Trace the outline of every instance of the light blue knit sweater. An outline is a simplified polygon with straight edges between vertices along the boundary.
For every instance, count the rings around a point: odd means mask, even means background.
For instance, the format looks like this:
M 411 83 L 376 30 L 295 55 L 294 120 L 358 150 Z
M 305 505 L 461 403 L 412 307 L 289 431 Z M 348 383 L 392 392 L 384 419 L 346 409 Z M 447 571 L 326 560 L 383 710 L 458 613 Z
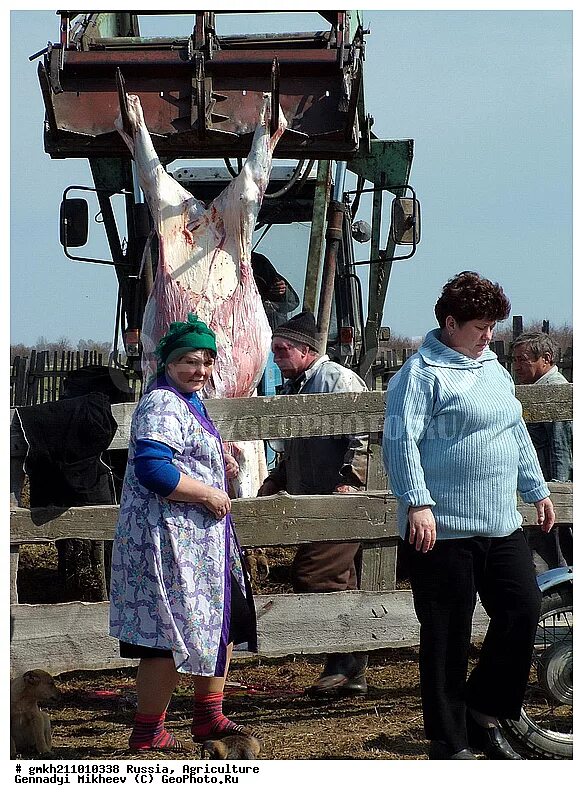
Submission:
M 523 419 L 521 405 L 514 395 L 514 384 L 510 375 L 498 362 L 496 354 L 487 349 L 476 361 L 442 344 L 437 329 L 428 333 L 421 347 L 389 382 L 383 440 L 383 456 L 392 491 L 398 499 L 398 526 L 402 537 L 408 530 L 407 513 L 410 506 L 431 505 L 436 521 L 438 539 L 478 536 L 498 537 L 507 535 L 521 526 L 522 518 L 517 509 L 516 494 L 517 488 L 525 502 L 535 502 L 550 495 Z

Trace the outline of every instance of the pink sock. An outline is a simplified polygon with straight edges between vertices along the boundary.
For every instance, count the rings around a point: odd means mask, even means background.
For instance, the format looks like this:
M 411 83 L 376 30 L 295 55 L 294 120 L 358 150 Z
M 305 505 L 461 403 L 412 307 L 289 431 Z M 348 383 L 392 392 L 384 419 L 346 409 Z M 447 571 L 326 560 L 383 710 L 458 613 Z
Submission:
M 193 719 L 191 727 L 192 736 L 196 740 L 203 740 L 207 738 L 218 737 L 245 731 L 244 726 L 235 724 L 224 715 L 222 710 L 223 696 L 222 692 L 207 694 L 195 694 Z
M 129 742 L 130 749 L 135 750 L 166 749 L 176 749 L 181 746 L 175 736 L 164 728 L 165 712 L 160 715 L 149 715 L 138 713 L 134 717 L 134 727 Z

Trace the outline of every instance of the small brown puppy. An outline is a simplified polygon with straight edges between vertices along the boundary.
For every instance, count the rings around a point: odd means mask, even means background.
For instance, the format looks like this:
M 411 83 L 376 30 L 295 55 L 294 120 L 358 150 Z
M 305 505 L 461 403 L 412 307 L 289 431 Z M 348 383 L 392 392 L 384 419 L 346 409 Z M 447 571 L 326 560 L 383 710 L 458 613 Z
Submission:
M 40 754 L 51 752 L 52 746 L 51 724 L 49 716 L 39 708 L 38 703 L 47 700 L 55 700 L 59 698 L 60 694 L 52 676 L 43 670 L 35 669 L 27 672 L 11 681 L 10 693 L 11 759 L 18 753 L 34 750 Z
M 267 557 L 263 548 L 248 548 L 244 550 L 244 559 L 250 578 L 252 586 L 256 586 L 260 580 L 267 578 L 269 575 L 269 563 Z
M 239 735 L 231 735 L 219 740 L 208 740 L 202 743 L 201 752 L 201 758 L 212 760 L 247 760 L 256 759 L 259 755 L 261 748 L 259 740 L 255 736 Z M 208 756 L 204 755 L 208 752 Z

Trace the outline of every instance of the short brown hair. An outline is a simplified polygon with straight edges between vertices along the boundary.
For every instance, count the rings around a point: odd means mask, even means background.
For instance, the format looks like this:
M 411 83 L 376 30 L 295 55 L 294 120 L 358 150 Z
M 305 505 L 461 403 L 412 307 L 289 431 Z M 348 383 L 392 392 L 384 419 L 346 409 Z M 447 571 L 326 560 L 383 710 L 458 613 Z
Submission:
M 511 305 L 499 284 L 494 283 L 472 271 L 463 271 L 456 275 L 446 283 L 435 306 L 435 314 L 441 328 L 445 327 L 446 318 L 450 315 L 459 323 L 463 323 L 473 319 L 479 319 L 497 321 L 506 319 L 510 313 Z

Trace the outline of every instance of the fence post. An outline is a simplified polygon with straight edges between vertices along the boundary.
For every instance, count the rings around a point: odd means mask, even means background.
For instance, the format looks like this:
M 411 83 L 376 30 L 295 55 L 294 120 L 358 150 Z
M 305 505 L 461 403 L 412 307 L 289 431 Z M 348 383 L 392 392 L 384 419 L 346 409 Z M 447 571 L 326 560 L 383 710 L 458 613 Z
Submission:
M 364 542 L 362 546 L 361 570 L 359 588 L 368 591 L 394 590 L 396 586 L 396 564 L 397 548 L 395 544 Z M 370 453 L 368 462 L 367 485 L 367 490 L 387 490 L 388 480 L 382 463 L 381 433 L 369 434 L 369 447 Z
M 506 343 L 502 340 L 493 340 L 490 344 L 490 348 L 495 352 L 501 365 L 504 366 L 510 373 L 510 367 L 511 367 L 509 354 L 506 353 Z
M 543 320 L 542 323 L 542 332 L 548 334 L 549 334 L 550 330 L 550 324 L 549 320 Z
M 25 405 L 34 405 L 34 373 L 36 369 L 37 359 L 37 351 L 31 350 L 26 383 L 26 400 Z
M 562 368 L 562 372 L 566 379 L 571 383 L 573 382 L 573 349 L 570 345 L 562 355 L 561 360 Z
M 50 390 L 50 397 L 51 401 L 56 401 L 58 396 L 57 389 L 57 377 L 58 373 L 57 364 L 57 351 L 53 351 L 53 357 L 52 372 Z
M 13 365 L 13 371 L 14 379 L 11 403 L 12 406 L 26 405 L 26 382 L 28 361 L 27 357 L 16 356 Z
M 513 340 L 514 340 L 523 333 L 523 316 L 513 316 Z
M 60 369 L 60 373 L 58 381 L 58 397 L 60 398 L 63 393 L 63 389 L 65 374 L 65 366 L 66 352 L 61 350 Z

